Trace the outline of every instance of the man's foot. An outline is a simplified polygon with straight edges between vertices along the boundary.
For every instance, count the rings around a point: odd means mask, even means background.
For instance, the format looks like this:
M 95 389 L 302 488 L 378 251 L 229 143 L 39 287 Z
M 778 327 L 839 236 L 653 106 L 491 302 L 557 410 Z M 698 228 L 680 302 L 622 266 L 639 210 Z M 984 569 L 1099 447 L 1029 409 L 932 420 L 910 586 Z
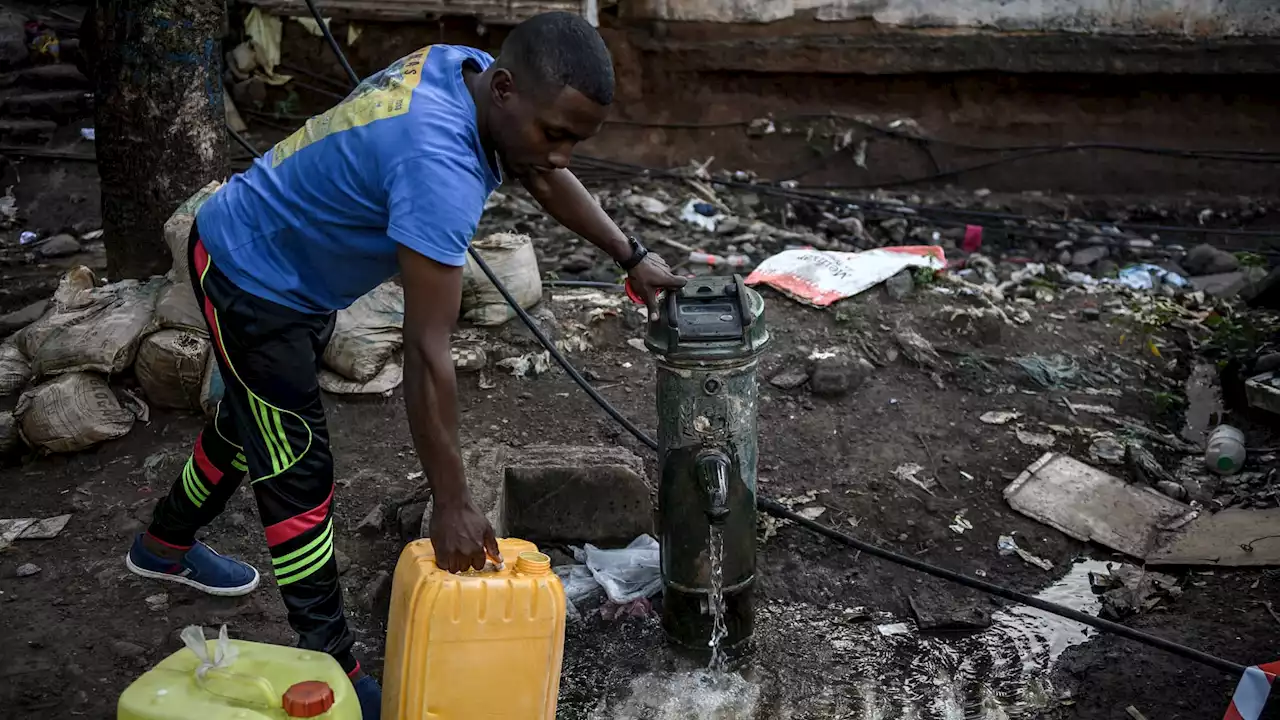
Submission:
M 381 710 L 382 694 L 380 686 L 372 676 L 365 674 L 353 683 L 362 713 L 363 720 L 380 720 Z
M 258 586 L 260 578 L 257 570 L 246 563 L 222 556 L 203 543 L 197 541 L 181 558 L 174 560 L 165 559 L 149 551 L 143 544 L 143 536 L 139 534 L 125 559 L 128 570 L 142 577 L 177 582 L 216 596 L 239 596 L 247 594 Z

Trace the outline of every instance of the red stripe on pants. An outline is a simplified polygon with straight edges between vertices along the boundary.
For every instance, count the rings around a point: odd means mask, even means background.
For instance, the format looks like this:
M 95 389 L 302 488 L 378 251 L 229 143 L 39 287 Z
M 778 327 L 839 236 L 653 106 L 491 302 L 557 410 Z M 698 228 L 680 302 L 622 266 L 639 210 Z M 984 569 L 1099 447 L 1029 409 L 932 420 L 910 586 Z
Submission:
M 218 484 L 224 475 L 209 459 L 203 447 L 203 431 L 198 437 L 195 446 L 193 454 L 197 465 L 209 482 L 214 485 Z
M 333 489 L 322 504 L 311 510 L 265 528 L 267 543 L 269 547 L 273 547 L 297 537 L 320 524 L 326 518 L 333 496 Z

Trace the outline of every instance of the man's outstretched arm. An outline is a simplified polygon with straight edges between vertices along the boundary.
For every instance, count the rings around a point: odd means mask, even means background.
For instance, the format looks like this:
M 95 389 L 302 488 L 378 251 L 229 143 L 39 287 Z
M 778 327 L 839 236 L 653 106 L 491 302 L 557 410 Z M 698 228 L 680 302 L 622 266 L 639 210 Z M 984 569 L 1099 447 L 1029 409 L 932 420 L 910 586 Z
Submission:
M 456 378 L 450 350 L 450 334 L 459 312 L 462 269 L 443 265 L 401 245 L 398 256 L 405 293 L 404 339 L 404 388 L 410 431 L 433 495 L 430 535 L 439 567 L 450 572 L 484 568 L 486 551 L 500 561 L 498 546 L 490 523 L 475 507 L 469 494 L 459 447 Z
M 547 212 L 565 227 L 586 239 L 618 262 L 626 261 L 632 254 L 627 238 L 576 177 L 568 169 L 558 169 L 545 173 L 536 173 L 521 179 L 522 184 Z M 629 273 L 634 290 L 644 298 L 652 319 L 657 311 L 657 294 L 660 290 L 683 287 L 685 280 L 672 274 L 665 260 L 652 252 Z

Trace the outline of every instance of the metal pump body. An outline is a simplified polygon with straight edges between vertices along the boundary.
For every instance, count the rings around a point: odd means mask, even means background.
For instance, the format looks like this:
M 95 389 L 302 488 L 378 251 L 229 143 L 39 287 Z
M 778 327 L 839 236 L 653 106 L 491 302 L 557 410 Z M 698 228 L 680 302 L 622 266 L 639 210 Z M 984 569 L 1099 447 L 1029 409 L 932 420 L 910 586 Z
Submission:
M 747 648 L 753 632 L 752 589 L 755 580 L 758 359 L 768 340 L 762 297 L 736 276 L 691 279 L 685 287 L 664 297 L 658 319 L 650 323 L 645 343 L 657 359 L 657 411 L 659 422 L 659 526 L 663 583 L 663 627 L 670 641 L 696 653 L 708 651 L 713 625 L 710 600 L 712 587 L 711 538 L 713 525 L 722 539 L 722 586 L 727 634 L 720 645 L 727 653 L 740 653 Z

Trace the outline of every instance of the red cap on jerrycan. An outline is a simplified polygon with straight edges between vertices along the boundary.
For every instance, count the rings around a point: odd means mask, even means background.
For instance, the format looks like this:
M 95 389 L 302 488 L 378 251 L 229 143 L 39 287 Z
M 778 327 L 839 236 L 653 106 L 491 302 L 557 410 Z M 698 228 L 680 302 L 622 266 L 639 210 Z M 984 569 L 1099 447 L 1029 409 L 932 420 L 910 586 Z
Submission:
M 327 683 L 320 681 L 305 681 L 293 685 L 284 694 L 282 698 L 283 710 L 288 717 L 295 718 L 310 718 L 317 717 L 325 713 L 334 705 L 335 701 L 333 690 Z

